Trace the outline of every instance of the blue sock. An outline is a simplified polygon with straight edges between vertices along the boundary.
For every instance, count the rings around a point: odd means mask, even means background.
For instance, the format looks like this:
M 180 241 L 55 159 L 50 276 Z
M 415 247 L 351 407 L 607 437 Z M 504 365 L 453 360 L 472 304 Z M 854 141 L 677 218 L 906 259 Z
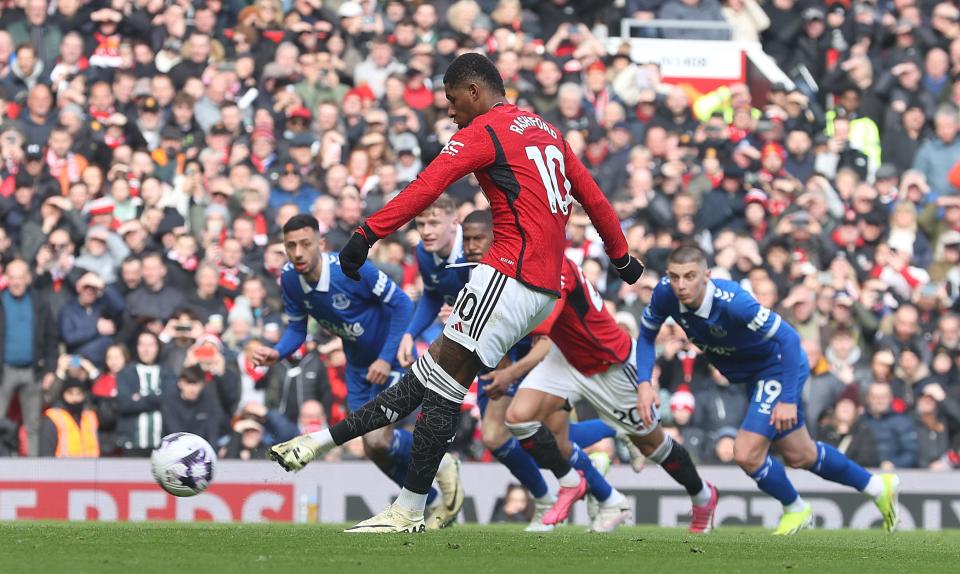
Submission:
M 852 461 L 832 446 L 818 441 L 817 446 L 817 462 L 809 470 L 827 480 L 855 488 L 859 491 L 864 491 L 872 475 L 856 463 Z
M 540 498 L 548 494 L 548 487 L 536 462 L 521 446 L 518 440 L 514 437 L 510 437 L 510 439 L 492 452 L 495 458 L 506 467 L 535 498 Z
M 569 426 L 569 440 L 585 448 L 594 444 L 605 438 L 613 438 L 616 434 L 614 430 L 602 420 L 598 419 L 592 419 L 584 422 L 572 423 Z
M 569 464 L 575 469 L 583 472 L 591 492 L 598 501 L 602 502 L 608 499 L 613 491 L 611 486 L 594 466 L 589 458 L 575 442 L 569 460 Z
M 768 455 L 763 465 L 757 471 L 750 475 L 757 483 L 759 488 L 763 491 L 776 499 L 786 506 L 796 501 L 799 496 L 794 487 L 787 477 L 784 466 L 777 460 Z
M 394 429 L 392 442 L 389 453 L 391 460 L 391 466 L 387 469 L 383 469 L 386 475 L 397 484 L 402 487 L 404 486 L 413 442 L 413 435 L 408 431 L 401 429 Z M 439 494 L 434 487 L 431 487 L 427 497 L 427 505 L 431 504 Z

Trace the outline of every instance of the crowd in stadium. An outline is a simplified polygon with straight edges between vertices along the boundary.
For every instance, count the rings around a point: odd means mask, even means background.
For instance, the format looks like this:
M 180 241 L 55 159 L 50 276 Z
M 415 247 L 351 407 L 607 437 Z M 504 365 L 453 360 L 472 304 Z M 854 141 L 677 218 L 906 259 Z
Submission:
M 596 234 L 581 211 L 570 217 L 567 248 L 633 336 L 673 245 L 694 240 L 711 254 L 713 277 L 740 280 L 764 306 L 778 310 L 801 334 L 812 366 L 803 397 L 810 432 L 867 467 L 944 469 L 960 466 L 960 122 L 960 9 L 951 1 L 640 0 L 598 1 L 459 0 L 455 2 L 240 0 L 6 0 L 0 3 L 0 364 L 0 456 L 146 456 L 166 432 L 191 431 L 208 439 L 225 458 L 263 459 L 268 445 L 341 419 L 345 413 L 344 356 L 339 340 L 317 330 L 298 354 L 268 369 L 255 366 L 250 351 L 258 341 L 276 343 L 284 326 L 277 279 L 287 257 L 277 229 L 297 212 L 310 212 L 321 222 L 329 251 L 339 250 L 362 219 L 389 201 L 437 155 L 457 128 L 448 116 L 441 74 L 458 53 L 480 50 L 497 63 L 512 102 L 537 113 L 563 131 L 619 213 L 631 250 L 649 268 L 637 286 L 625 285 L 612 273 Z M 663 82 L 657 65 L 631 61 L 628 48 L 608 54 L 604 30 L 618 31 L 623 17 L 726 21 L 735 40 L 757 41 L 800 86 L 775 84 L 761 97 L 739 83 L 704 94 Z M 742 386 L 729 386 L 674 324 L 662 330 L 657 371 L 665 425 L 703 463 L 731 464 L 734 437 L 748 400 Z M 412 227 L 377 244 L 371 258 L 416 300 L 421 290 L 412 254 L 418 239 Z M 464 459 L 487 460 L 469 402 L 456 446 Z M 447 190 L 463 215 L 487 205 L 475 180 L 464 179 Z M 690 39 L 715 38 L 723 31 L 665 29 L 662 37 Z M 331 458 L 362 458 L 360 443 L 350 443 Z M 68 416 L 79 422 L 79 432 L 68 432 Z

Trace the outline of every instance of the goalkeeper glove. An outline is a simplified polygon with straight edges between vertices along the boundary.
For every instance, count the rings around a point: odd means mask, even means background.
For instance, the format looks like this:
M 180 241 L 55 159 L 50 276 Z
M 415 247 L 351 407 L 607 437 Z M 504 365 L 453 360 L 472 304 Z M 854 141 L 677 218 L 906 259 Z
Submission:
M 372 231 L 369 227 L 364 224 L 357 228 L 347 243 L 340 252 L 339 259 L 342 271 L 346 276 L 356 281 L 360 280 L 359 268 L 363 265 L 367 258 L 370 247 L 379 239 Z

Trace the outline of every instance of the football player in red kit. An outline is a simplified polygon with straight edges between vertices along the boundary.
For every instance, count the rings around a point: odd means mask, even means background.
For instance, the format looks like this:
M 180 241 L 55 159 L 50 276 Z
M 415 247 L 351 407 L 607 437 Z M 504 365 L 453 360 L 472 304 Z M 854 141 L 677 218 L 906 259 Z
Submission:
M 555 441 L 539 432 L 546 418 L 579 398 L 586 399 L 609 424 L 630 439 L 648 459 L 657 463 L 687 490 L 694 503 L 690 532 L 707 532 L 712 529 L 717 500 L 717 490 L 701 479 L 687 451 L 662 430 L 655 406 L 652 415 L 653 425 L 645 425 L 638 411 L 638 392 L 653 392 L 649 384 L 638 388 L 636 372 L 636 344 L 616 323 L 599 294 L 574 262 L 565 257 L 562 270 L 562 295 L 550 317 L 533 331 L 533 335 L 549 336 L 554 344 L 544 359 L 527 374 L 507 412 L 506 425 L 542 468 L 582 469 L 587 475 L 576 487 L 561 487 L 554 506 L 544 519 L 544 523 L 555 523 L 564 519 L 575 501 L 584 496 L 588 481 L 599 508 L 591 526 L 592 531 L 608 532 L 630 516 L 630 508 L 626 498 L 598 476 L 588 476 L 595 471 L 585 460 L 585 455 L 559 431 Z
M 273 446 L 271 456 L 287 470 L 297 470 L 327 450 L 401 418 L 423 405 L 414 430 L 414 443 L 406 481 L 398 499 L 383 512 L 346 531 L 351 532 L 406 532 L 423 530 L 426 496 L 450 441 L 458 428 L 460 406 L 468 389 L 481 368 L 494 369 L 508 350 L 549 315 L 559 293 L 566 224 L 574 198 L 583 206 L 603 240 L 606 253 L 624 280 L 634 284 L 643 272 L 643 265 L 629 254 L 619 221 L 605 196 L 554 126 L 506 101 L 502 78 L 493 63 L 481 54 L 469 53 L 458 56 L 443 75 L 450 116 L 459 128 L 435 160 L 391 202 L 360 225 L 339 255 L 340 267 L 347 276 L 355 276 L 373 243 L 402 227 L 434 202 L 447 186 L 473 172 L 490 203 L 495 241 L 460 293 L 442 334 L 393 386 L 331 428 Z

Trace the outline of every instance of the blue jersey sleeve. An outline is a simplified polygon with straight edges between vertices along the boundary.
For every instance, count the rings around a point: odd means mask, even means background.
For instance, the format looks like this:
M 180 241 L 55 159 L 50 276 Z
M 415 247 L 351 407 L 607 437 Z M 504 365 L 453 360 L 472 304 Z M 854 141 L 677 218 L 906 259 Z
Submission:
M 747 329 L 763 339 L 775 341 L 778 345 L 784 370 L 783 374 L 781 402 L 795 405 L 799 399 L 798 395 L 803 371 L 809 367 L 802 350 L 800 337 L 793 327 L 783 320 L 780 315 L 760 305 L 756 299 L 745 291 L 739 291 L 727 309 L 732 319 L 745 325 Z
M 361 284 L 366 291 L 382 305 L 388 309 L 389 321 L 388 335 L 379 353 L 378 358 L 390 363 L 394 362 L 400 342 L 407 326 L 410 322 L 413 314 L 413 304 L 409 298 L 398 285 L 385 274 L 370 263 L 366 263 L 360 268 Z
M 405 331 L 415 338 L 419 337 L 434 321 L 438 315 L 443 303 L 443 299 L 436 291 L 436 285 L 430 284 L 429 275 L 426 271 L 430 262 L 427 258 L 433 256 L 423 251 L 422 244 L 417 247 L 416 255 L 424 286 L 424 293 L 418 302 L 411 322 Z
M 307 312 L 302 300 L 303 294 L 297 278 L 284 274 L 281 280 L 281 289 L 284 311 L 288 318 L 288 325 L 274 349 L 278 352 L 281 358 L 286 358 L 299 348 L 306 339 L 307 327 Z
M 652 377 L 656 356 L 655 342 L 663 323 L 669 316 L 669 304 L 674 296 L 668 281 L 664 278 L 654 290 L 650 302 L 644 310 L 641 318 L 640 333 L 637 350 L 637 372 L 638 382 L 649 382 Z
M 418 302 L 412 320 L 405 331 L 415 338 L 419 337 L 436 319 L 443 305 L 443 299 L 435 294 L 434 292 L 425 290 L 422 296 Z

